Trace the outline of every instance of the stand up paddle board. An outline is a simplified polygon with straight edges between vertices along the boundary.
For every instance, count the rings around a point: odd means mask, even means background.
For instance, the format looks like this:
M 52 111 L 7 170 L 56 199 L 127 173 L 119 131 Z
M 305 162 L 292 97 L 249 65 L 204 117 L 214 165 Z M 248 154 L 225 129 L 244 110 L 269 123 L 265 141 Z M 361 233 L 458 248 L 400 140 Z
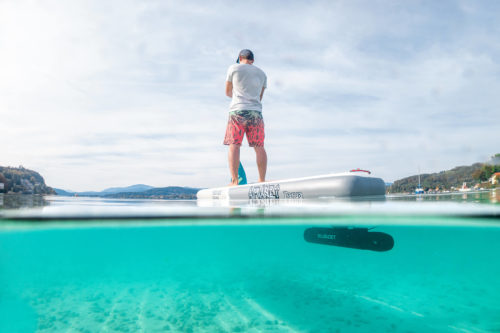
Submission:
M 222 200 L 274 199 L 313 199 L 333 197 L 379 196 L 385 195 L 385 184 L 382 179 L 371 176 L 370 172 L 365 170 L 356 169 L 346 173 L 330 174 L 325 175 L 259 183 L 235 186 L 206 189 L 200 190 L 197 194 L 197 199 Z

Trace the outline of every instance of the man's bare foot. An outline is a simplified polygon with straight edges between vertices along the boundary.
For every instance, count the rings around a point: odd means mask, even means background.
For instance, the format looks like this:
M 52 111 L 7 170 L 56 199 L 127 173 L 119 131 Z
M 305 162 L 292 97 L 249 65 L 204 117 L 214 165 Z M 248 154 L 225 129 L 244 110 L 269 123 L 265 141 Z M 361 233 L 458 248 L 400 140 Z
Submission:
M 228 187 L 233 186 L 238 186 L 239 185 L 237 181 L 236 182 L 232 182 L 227 185 Z

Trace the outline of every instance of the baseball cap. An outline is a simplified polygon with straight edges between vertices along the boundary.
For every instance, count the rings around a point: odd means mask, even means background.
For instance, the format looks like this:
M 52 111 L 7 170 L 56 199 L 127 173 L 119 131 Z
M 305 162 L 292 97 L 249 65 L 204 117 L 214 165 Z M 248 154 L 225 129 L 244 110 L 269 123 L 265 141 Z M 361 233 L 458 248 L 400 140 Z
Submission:
M 252 51 L 248 49 L 244 49 L 240 51 L 239 56 L 240 57 L 250 60 L 254 60 L 254 55 Z

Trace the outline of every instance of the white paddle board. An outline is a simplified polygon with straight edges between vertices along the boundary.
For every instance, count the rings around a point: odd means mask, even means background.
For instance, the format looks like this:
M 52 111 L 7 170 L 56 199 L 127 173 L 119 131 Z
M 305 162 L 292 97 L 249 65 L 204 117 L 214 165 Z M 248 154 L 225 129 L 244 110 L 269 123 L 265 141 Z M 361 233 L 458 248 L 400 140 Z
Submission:
M 235 186 L 223 187 L 200 190 L 197 194 L 197 199 L 222 200 L 274 199 L 314 199 L 332 197 L 380 196 L 385 194 L 385 182 L 380 178 L 373 177 L 369 171 L 357 169 L 349 172 L 283 180 Z

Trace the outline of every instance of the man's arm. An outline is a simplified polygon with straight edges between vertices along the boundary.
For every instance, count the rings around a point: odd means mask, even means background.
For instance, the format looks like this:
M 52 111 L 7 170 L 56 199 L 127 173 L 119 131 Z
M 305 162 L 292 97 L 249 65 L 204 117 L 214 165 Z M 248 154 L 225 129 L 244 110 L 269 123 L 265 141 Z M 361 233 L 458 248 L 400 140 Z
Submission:
M 232 98 L 232 94 L 233 86 L 232 82 L 228 81 L 226 81 L 226 88 L 225 93 L 226 91 L 226 96 L 230 97 L 231 98 Z
M 263 87 L 260 95 L 260 101 L 262 101 L 263 96 L 265 88 L 266 87 Z

